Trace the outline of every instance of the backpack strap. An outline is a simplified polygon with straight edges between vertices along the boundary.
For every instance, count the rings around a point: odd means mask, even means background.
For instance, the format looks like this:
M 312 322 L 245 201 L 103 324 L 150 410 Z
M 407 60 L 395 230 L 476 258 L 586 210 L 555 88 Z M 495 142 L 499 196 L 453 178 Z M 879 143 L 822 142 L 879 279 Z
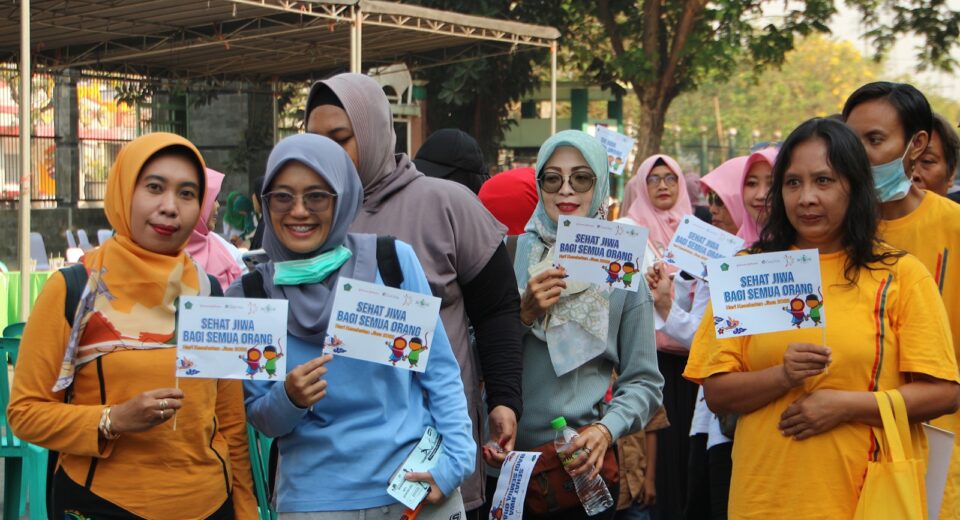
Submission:
M 517 247 L 518 245 L 519 235 L 508 235 L 505 240 L 505 246 L 511 262 L 512 264 L 515 260 Z
M 261 273 L 257 270 L 254 270 L 243 275 L 241 279 L 244 297 L 249 298 L 259 298 L 264 299 L 268 298 L 263 286 L 263 278 Z
M 87 282 L 88 274 L 83 264 L 77 264 L 60 269 L 59 271 L 65 279 L 66 287 L 66 295 L 64 305 L 64 315 L 71 328 L 72 328 L 76 310 Z
M 396 238 L 392 236 L 377 236 L 376 252 L 378 269 L 385 285 L 399 289 L 404 280 L 404 276 L 395 247 Z

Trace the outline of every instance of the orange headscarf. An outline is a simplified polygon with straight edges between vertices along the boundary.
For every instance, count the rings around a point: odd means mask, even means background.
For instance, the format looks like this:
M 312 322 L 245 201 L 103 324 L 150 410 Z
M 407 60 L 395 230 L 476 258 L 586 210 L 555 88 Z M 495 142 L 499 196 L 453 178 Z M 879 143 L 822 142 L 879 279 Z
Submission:
M 154 133 L 139 138 L 127 144 L 120 152 L 110 171 L 104 203 L 105 214 L 116 234 L 99 247 L 85 255 L 83 262 L 88 274 L 88 282 L 76 312 L 73 328 L 54 392 L 68 388 L 78 367 L 103 355 L 120 350 L 168 348 L 175 346 L 176 299 L 181 295 L 208 295 L 210 284 L 206 275 L 184 251 L 186 239 L 175 256 L 158 253 L 141 248 L 131 237 L 130 221 L 134 192 L 141 169 L 155 153 L 172 146 L 182 146 L 194 153 L 201 166 L 205 164 L 197 148 L 185 138 L 169 133 Z M 203 187 L 204 180 L 201 173 L 198 181 Z

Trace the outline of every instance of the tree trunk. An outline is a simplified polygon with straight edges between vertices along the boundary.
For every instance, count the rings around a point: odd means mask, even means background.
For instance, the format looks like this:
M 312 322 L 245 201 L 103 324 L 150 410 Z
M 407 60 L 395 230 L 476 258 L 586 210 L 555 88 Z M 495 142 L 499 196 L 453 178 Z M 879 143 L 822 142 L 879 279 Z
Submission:
M 637 129 L 634 136 L 637 140 L 637 153 L 632 170 L 634 175 L 644 159 L 654 154 L 659 153 L 665 124 L 665 115 L 671 100 L 658 96 L 654 87 L 639 88 L 635 86 L 634 90 L 638 98 L 640 109 L 637 124 Z

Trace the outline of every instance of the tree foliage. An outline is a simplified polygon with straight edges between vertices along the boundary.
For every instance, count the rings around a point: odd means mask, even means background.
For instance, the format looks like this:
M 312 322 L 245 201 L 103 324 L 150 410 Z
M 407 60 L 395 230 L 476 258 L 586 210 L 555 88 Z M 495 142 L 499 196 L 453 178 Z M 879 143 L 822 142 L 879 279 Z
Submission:
M 427 80 L 427 124 L 432 131 L 444 128 L 459 128 L 473 135 L 480 143 L 488 163 L 496 159 L 500 143 L 510 123 L 508 116 L 509 107 L 534 88 L 544 79 L 544 64 L 548 63 L 549 53 L 543 49 L 515 48 L 506 53 L 500 48 L 490 56 L 473 59 L 461 59 L 445 65 L 432 66 L 428 63 L 414 64 L 414 68 L 421 67 L 416 74 L 418 78 Z M 561 20 L 554 0 L 527 0 L 520 2 L 509 0 L 414 0 L 410 2 L 429 7 L 497 18 L 556 26 Z M 483 54 L 490 54 L 491 48 L 466 50 L 464 58 Z
M 759 76 L 765 68 L 777 70 L 802 38 L 830 32 L 827 24 L 837 11 L 836 0 L 554 0 L 420 0 L 422 5 L 554 26 L 561 30 L 561 65 L 576 77 L 611 88 L 631 90 L 640 106 L 635 132 L 641 156 L 659 150 L 670 104 L 682 94 L 737 76 L 744 62 Z M 514 101 L 540 79 L 544 60 L 534 53 L 507 56 L 431 69 L 430 101 L 441 105 L 440 116 L 431 109 L 430 124 L 469 120 L 476 128 L 463 128 L 489 138 L 481 128 L 495 116 L 500 120 L 506 114 L 502 102 Z M 875 46 L 877 60 L 904 34 L 917 35 L 922 43 L 917 52 L 918 65 L 949 70 L 956 65 L 950 54 L 960 35 L 960 12 L 951 10 L 945 0 L 845 0 L 847 5 L 861 12 L 867 29 L 866 38 Z M 492 138 L 502 135 L 503 125 L 499 125 Z M 815 71 L 824 65 L 818 60 L 811 66 Z M 773 83 L 783 81 L 775 74 L 768 80 Z

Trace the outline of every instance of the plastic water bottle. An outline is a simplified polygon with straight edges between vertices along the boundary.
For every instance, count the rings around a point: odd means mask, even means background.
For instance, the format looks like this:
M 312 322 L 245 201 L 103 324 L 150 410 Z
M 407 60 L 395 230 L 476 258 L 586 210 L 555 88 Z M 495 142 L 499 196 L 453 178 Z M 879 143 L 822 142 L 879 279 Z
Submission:
M 587 471 L 577 476 L 571 476 L 578 495 L 588 517 L 598 514 L 613 506 L 614 502 L 608 489 L 602 478 L 598 474 L 593 480 L 589 479 L 589 475 L 593 470 L 593 466 L 587 463 Z M 569 447 L 579 435 L 574 429 L 568 427 L 564 417 L 559 417 L 550 422 L 555 432 L 555 447 L 565 467 L 567 461 L 575 460 L 584 452 L 580 450 L 570 453 Z

